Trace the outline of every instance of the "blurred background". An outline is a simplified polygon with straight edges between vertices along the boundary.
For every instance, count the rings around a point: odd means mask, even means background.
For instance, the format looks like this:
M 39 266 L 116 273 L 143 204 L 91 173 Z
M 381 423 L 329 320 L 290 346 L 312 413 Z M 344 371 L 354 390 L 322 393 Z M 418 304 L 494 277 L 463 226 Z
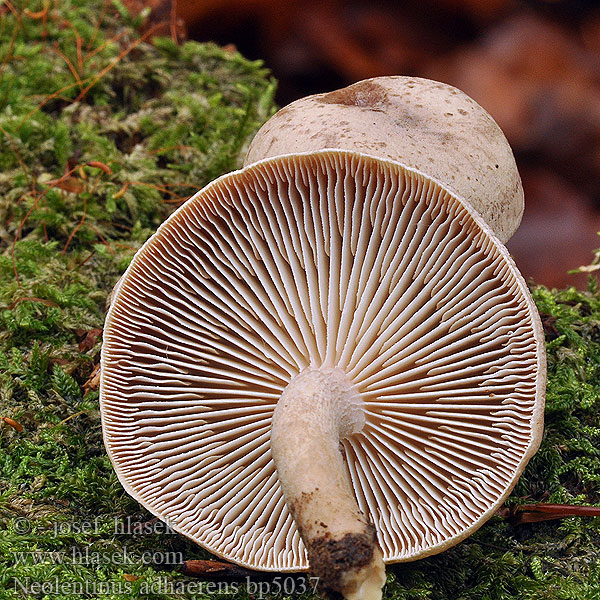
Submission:
M 427 77 L 458 86 L 488 110 L 504 131 L 515 152 L 525 191 L 526 209 L 522 225 L 508 246 L 524 276 L 551 287 L 586 287 L 588 274 L 568 274 L 569 270 L 591 263 L 594 249 L 600 247 L 600 95 L 600 2 L 594 0 L 418 0 L 369 2 L 365 0 L 308 0 L 289 3 L 275 0 L 128 0 L 124 2 L 135 15 L 152 7 L 143 26 L 176 38 L 209 41 L 235 48 L 249 58 L 262 59 L 279 81 L 277 100 L 280 106 L 304 95 L 328 91 L 373 76 L 399 74 Z

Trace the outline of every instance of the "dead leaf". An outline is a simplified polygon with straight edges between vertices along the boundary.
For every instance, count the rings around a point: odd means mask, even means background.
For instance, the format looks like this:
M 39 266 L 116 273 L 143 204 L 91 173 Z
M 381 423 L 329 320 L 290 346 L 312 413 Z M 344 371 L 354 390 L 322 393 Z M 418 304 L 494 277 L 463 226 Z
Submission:
M 84 396 L 90 391 L 99 389 L 100 379 L 100 364 L 97 364 L 94 369 L 83 386 Z
M 76 178 L 70 177 L 61 177 L 63 178 L 47 181 L 46 183 L 48 186 L 64 190 L 65 191 L 78 194 L 84 191 L 85 187 L 82 181 Z
M 94 347 L 98 339 L 102 334 L 102 329 L 94 328 L 85 333 L 85 334 L 78 346 L 80 352 L 86 352 Z

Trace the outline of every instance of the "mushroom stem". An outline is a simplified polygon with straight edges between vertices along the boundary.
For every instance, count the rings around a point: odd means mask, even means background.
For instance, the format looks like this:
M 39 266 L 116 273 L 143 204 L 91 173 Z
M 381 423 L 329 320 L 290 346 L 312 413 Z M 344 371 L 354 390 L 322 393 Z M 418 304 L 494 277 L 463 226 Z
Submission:
M 319 579 L 321 589 L 340 592 L 347 600 L 379 600 L 385 579 L 385 569 L 373 526 L 358 507 L 339 446 L 341 440 L 361 431 L 365 422 L 361 396 L 340 368 L 332 369 L 308 369 L 293 378 L 282 394 L 274 412 L 271 436 L 271 448 L 285 499 L 307 549 L 311 570 Z

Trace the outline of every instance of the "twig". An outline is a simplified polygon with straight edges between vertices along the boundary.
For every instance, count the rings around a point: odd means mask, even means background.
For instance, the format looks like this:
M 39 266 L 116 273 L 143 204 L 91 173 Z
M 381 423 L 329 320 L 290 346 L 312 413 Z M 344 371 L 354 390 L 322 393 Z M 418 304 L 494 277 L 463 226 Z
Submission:
M 600 517 L 600 507 L 542 503 L 540 504 L 529 504 L 513 506 L 509 508 L 504 508 L 499 511 L 498 515 L 510 521 L 513 525 L 517 525 L 554 520 L 575 516 L 588 517 Z
M 255 579 L 271 578 L 276 574 L 256 571 L 228 563 L 211 560 L 188 560 L 181 564 L 180 569 L 183 574 L 208 580 L 227 581 L 236 581 L 244 580 L 248 578 Z

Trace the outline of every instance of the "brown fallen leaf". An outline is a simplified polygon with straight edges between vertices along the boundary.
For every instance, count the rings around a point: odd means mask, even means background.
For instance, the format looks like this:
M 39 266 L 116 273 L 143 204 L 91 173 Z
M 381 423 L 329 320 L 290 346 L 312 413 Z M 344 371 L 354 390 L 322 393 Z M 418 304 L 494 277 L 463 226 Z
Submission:
M 90 375 L 85 383 L 83 384 L 84 396 L 90 391 L 98 389 L 100 382 L 100 364 L 97 364 Z
M 94 347 L 98 339 L 102 334 L 102 329 L 95 328 L 86 332 L 79 344 L 78 348 L 80 352 L 86 352 Z
M 75 193 L 80 193 L 84 191 L 85 187 L 81 180 L 77 178 L 69 177 L 63 177 L 61 178 L 47 181 L 46 184 L 51 187 L 61 189 L 68 192 Z

